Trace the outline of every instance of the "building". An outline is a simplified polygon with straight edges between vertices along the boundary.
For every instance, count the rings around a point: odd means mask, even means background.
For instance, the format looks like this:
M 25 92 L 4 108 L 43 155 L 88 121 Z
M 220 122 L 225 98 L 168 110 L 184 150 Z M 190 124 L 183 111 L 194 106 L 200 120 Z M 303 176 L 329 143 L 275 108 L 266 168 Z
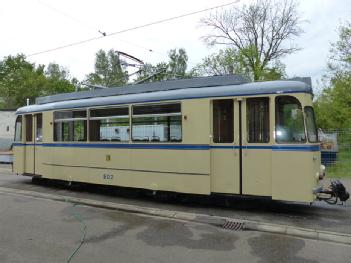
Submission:
M 0 151 L 4 151 L 9 150 L 13 141 L 14 135 L 15 129 L 14 131 L 16 115 L 15 114 L 16 110 L 8 109 L 0 109 Z

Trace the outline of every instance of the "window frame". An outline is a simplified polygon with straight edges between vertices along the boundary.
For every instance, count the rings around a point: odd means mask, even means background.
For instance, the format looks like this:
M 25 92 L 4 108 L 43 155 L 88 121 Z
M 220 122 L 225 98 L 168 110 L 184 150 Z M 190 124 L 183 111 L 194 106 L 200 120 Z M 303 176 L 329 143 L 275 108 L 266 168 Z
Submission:
M 23 115 L 19 115 L 16 117 L 15 124 L 15 129 L 14 138 L 14 142 L 22 142 L 23 140 Z M 17 130 L 17 123 L 20 123 L 20 129 L 19 133 L 20 137 L 19 140 L 16 140 Z M 18 122 L 18 120 L 19 119 L 22 121 Z
M 235 106 L 234 99 L 232 98 L 221 98 L 223 99 L 218 99 L 212 100 L 212 110 L 211 114 L 212 120 L 212 143 L 219 144 L 233 144 L 235 140 L 235 135 L 234 137 L 235 129 Z M 231 135 L 230 139 L 232 140 L 223 142 L 219 140 L 217 142 L 215 135 L 215 108 L 215 102 L 218 103 L 223 101 L 229 102 L 231 102 L 232 109 L 231 114 L 231 133 L 227 133 Z M 218 131 L 218 137 L 220 140 L 221 136 L 220 131 Z
M 114 105 L 99 107 L 92 107 L 87 109 L 88 122 L 88 126 L 87 127 L 88 131 L 87 138 L 89 142 L 100 143 L 130 143 L 131 141 L 131 110 L 130 105 L 126 104 L 128 105 Z M 91 124 L 90 121 L 102 120 L 113 119 L 125 119 L 123 118 L 128 118 L 128 127 L 129 131 L 128 140 L 122 141 L 116 141 L 110 140 L 106 141 L 102 140 L 92 140 L 90 134 L 90 128 Z M 100 117 L 91 117 L 91 111 L 98 110 L 102 110 L 117 109 L 127 109 L 128 111 L 128 115 L 115 115 Z
M 275 143 L 280 144 L 306 144 L 308 140 L 307 137 L 306 126 L 305 122 L 304 109 L 300 100 L 296 97 L 292 95 L 279 95 L 275 97 L 274 102 L 274 112 L 275 116 L 274 129 L 274 137 Z M 277 99 L 280 98 L 292 98 L 296 100 L 299 104 L 301 111 L 302 115 L 302 119 L 304 135 L 304 141 L 296 142 L 292 141 L 286 142 L 279 142 L 277 139 L 277 134 L 276 136 L 277 128 L 277 123 L 278 125 L 277 118 L 278 114 L 277 113 Z
M 89 112 L 87 108 L 82 108 L 80 109 L 69 109 L 57 110 L 53 112 L 53 141 L 56 142 L 64 142 L 68 143 L 71 142 L 80 143 L 84 143 L 88 142 L 89 130 Z M 72 123 L 73 121 L 73 130 L 75 127 L 75 121 L 81 121 L 86 122 L 84 136 L 85 134 L 85 140 L 74 140 L 75 136 L 74 132 L 73 135 L 73 140 L 63 140 L 63 133 L 61 136 L 61 140 L 57 140 L 56 129 L 56 123 L 68 123 L 69 126 L 71 121 Z M 61 118 L 55 119 L 55 113 L 64 112 L 81 112 L 85 112 L 85 118 L 80 117 L 78 118 Z
M 250 97 L 246 98 L 246 102 L 245 103 L 246 107 L 245 112 L 246 110 L 246 143 L 255 144 L 269 144 L 271 141 L 271 120 L 270 116 L 271 112 L 270 106 L 271 102 L 271 97 L 267 96 L 263 96 L 261 97 Z M 267 120 L 268 124 L 266 128 L 267 128 L 266 133 L 267 138 L 263 141 L 249 141 L 250 138 L 249 133 L 250 135 L 249 128 L 249 110 L 248 112 L 249 105 L 248 101 L 251 100 L 261 100 L 263 99 L 267 101 L 267 108 L 268 112 L 269 113 L 265 112 L 265 116 L 267 116 Z
M 38 113 L 36 114 L 35 115 L 35 140 L 36 144 L 38 141 L 39 143 L 43 141 L 43 115 L 42 113 Z M 40 136 L 41 135 L 40 139 L 38 139 L 38 134 L 39 136 L 38 131 L 39 131 L 38 128 L 38 116 L 40 116 L 41 120 L 41 132 Z
M 314 110 L 312 106 L 305 106 L 303 111 L 305 124 L 305 131 L 307 139 L 309 143 L 319 143 L 318 130 L 316 123 L 316 118 Z M 311 141 L 310 139 L 307 121 L 307 116 L 306 109 L 311 109 L 311 110 L 313 117 L 315 129 L 316 140 L 315 141 Z
M 27 114 L 23 116 L 25 116 L 25 142 L 33 142 L 33 115 L 31 114 Z M 30 120 L 31 126 L 30 124 L 30 129 L 28 129 L 28 121 L 26 120 Z M 29 141 L 28 138 L 30 134 L 31 139 Z M 29 132 L 31 133 L 28 133 Z
M 130 141 L 133 143 L 182 143 L 183 141 L 183 111 L 182 113 L 183 106 L 181 101 L 170 101 L 172 102 L 153 103 L 149 103 L 131 104 L 130 107 Z M 172 117 L 174 116 L 180 116 L 180 139 L 178 140 L 170 140 L 172 139 L 165 141 L 154 141 L 151 139 L 146 140 L 140 139 L 142 140 L 136 140 L 133 136 L 133 129 L 134 119 L 137 118 L 142 118 L 163 117 Z M 135 107 L 152 106 L 172 105 L 173 104 L 179 105 L 180 109 L 180 112 L 172 113 L 144 114 L 134 114 L 134 111 Z M 171 138 L 170 136 L 169 134 L 169 138 Z

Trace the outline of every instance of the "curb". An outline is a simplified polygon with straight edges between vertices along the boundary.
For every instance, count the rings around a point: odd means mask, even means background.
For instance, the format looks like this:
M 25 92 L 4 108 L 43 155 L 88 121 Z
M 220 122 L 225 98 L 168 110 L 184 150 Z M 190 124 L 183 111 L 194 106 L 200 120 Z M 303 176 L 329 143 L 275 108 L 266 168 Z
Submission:
M 24 190 L 14 189 L 4 187 L 0 187 L 0 192 L 11 194 L 18 194 L 37 198 L 48 199 L 56 201 L 65 202 L 112 210 L 121 211 L 131 213 L 147 215 L 193 222 L 212 225 L 214 226 L 221 227 L 228 222 L 239 223 L 243 224 L 243 229 L 248 230 L 278 234 L 310 239 L 346 244 L 351 245 L 351 235 L 342 233 L 323 231 L 315 229 L 302 228 L 286 225 L 275 224 L 246 220 L 224 217 L 193 213 L 172 211 L 163 209 L 144 207 L 133 205 L 121 204 L 73 197 L 58 195 L 37 192 Z

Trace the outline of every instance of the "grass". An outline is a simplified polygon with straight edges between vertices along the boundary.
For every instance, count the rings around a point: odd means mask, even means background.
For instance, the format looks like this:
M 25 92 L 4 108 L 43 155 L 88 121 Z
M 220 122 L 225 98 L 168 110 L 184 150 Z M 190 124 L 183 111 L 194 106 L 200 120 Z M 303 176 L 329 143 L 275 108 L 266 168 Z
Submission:
M 336 163 L 326 167 L 327 177 L 330 178 L 351 178 L 351 149 L 342 149 L 344 150 L 340 150 L 337 156 L 337 160 Z

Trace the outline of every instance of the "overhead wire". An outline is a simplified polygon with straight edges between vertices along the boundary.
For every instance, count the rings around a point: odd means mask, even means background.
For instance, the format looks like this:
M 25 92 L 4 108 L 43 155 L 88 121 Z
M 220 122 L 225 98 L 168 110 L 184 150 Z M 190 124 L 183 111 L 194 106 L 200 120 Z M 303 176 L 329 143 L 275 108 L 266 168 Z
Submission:
M 168 18 L 159 20 L 141 25 L 132 27 L 109 33 L 102 34 L 101 36 L 95 37 L 71 43 L 53 48 L 37 52 L 30 54 L 27 55 L 27 57 L 35 56 L 41 54 L 47 53 L 66 48 L 78 45 L 84 44 L 89 42 L 98 40 L 104 38 L 128 32 L 155 25 L 163 23 L 193 15 L 201 13 L 228 6 L 238 3 L 241 0 L 237 0 L 232 2 L 200 10 Z
M 99 33 L 103 36 L 106 36 L 106 32 L 104 32 L 88 23 L 81 20 L 51 5 L 40 0 L 38 0 L 38 3 L 47 8 L 77 23 L 89 29 Z M 168 54 L 166 52 L 162 52 L 158 51 L 153 48 L 146 47 L 139 44 L 136 44 L 126 40 L 118 38 L 117 41 L 123 42 L 129 45 L 135 46 L 135 47 L 146 50 L 146 51 L 156 53 L 160 55 L 165 58 L 168 58 Z M 187 63 L 194 66 L 196 64 L 190 61 L 187 62 Z M 134 75 L 134 74 L 135 73 L 131 74 Z
M 77 18 L 77 17 L 71 15 L 43 1 L 39 0 L 37 2 L 41 5 L 59 14 L 76 22 L 91 30 L 95 30 L 93 31 L 98 32 L 101 34 L 103 34 L 103 33 L 100 29 L 96 28 L 90 24 Z
M 59 14 L 67 18 L 72 20 L 88 29 L 92 30 L 92 31 L 100 33 L 102 36 L 106 36 L 106 32 L 105 32 L 90 24 L 61 10 L 40 0 L 38 0 L 38 3 Z M 139 44 L 132 43 L 132 42 L 120 39 L 117 39 L 117 41 L 123 42 L 128 44 L 131 45 L 132 45 L 141 49 L 144 49 L 150 52 L 154 52 L 159 53 L 153 49 L 146 47 L 143 46 Z
M 38 3 L 55 12 L 70 19 L 83 26 L 91 30 L 94 30 L 94 32 L 97 32 L 104 36 L 106 35 L 106 33 L 96 27 L 93 26 L 89 23 L 85 21 L 79 19 L 65 12 L 64 12 L 60 9 L 59 9 L 40 0 L 38 0 Z

